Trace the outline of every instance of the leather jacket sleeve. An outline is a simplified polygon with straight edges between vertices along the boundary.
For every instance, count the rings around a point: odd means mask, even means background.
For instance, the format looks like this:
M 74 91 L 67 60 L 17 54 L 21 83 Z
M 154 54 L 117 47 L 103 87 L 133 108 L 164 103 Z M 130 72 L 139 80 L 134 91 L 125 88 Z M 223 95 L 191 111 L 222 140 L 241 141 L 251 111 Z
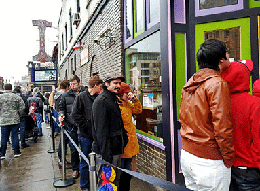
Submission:
M 209 88 L 207 92 L 208 96 L 208 102 L 209 104 L 212 117 L 212 121 L 214 129 L 214 135 L 220 150 L 224 163 L 228 168 L 232 166 L 233 162 L 234 154 L 234 150 L 233 129 L 232 125 L 231 106 L 230 93 L 228 83 L 224 81 L 218 81 L 220 82 L 216 83 Z

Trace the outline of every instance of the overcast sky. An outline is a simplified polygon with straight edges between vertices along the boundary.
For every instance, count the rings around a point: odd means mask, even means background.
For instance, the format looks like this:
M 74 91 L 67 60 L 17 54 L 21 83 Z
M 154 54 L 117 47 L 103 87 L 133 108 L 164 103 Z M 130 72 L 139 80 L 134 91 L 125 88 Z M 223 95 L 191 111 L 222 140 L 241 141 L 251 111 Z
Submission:
M 28 71 L 26 66 L 28 62 L 32 60 L 32 57 L 38 53 L 39 49 L 39 32 L 38 28 L 32 25 L 32 20 L 40 20 L 38 19 L 46 20 L 52 22 L 52 26 L 57 27 L 61 6 L 61 0 L 7 0 L 3 1 L 1 0 L 0 5 L 1 30 L 0 31 L 0 50 L 1 54 L 0 69 L 0 76 L 4 76 L 4 79 L 9 79 L 13 77 L 16 81 L 21 80 L 21 76 L 27 75 Z M 57 42 L 57 36 L 58 32 L 57 29 L 47 27 L 46 32 L 45 40 L 46 46 L 45 50 L 47 54 L 51 56 L 53 48 Z

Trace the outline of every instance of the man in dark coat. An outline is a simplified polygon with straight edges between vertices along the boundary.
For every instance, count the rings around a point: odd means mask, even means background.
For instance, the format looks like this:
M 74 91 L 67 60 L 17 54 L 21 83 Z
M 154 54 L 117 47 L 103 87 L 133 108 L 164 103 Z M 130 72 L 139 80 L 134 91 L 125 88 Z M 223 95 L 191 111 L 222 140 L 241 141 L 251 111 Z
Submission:
M 75 123 L 71 115 L 73 103 L 76 97 L 79 93 L 84 91 L 84 90 L 80 85 L 80 80 L 78 76 L 74 75 L 72 79 L 70 81 L 70 85 L 71 89 L 63 94 L 58 106 L 58 108 L 59 120 L 61 124 L 64 122 L 64 127 L 67 131 L 76 144 L 78 145 L 78 140 L 77 129 L 75 125 Z M 69 141 L 68 140 L 71 152 L 71 163 L 73 171 L 73 178 L 78 178 L 79 174 L 79 156 L 77 151 L 73 144 Z M 61 146 L 60 144 L 58 151 L 58 155 L 61 160 Z
M 102 92 L 102 85 L 103 81 L 98 77 L 100 76 L 94 76 L 90 78 L 89 83 L 89 87 L 83 92 L 78 95 L 75 100 L 73 105 L 72 112 L 72 117 L 76 124 L 78 128 L 78 134 L 79 142 L 81 147 L 81 151 L 88 157 L 88 156 L 91 151 L 92 144 L 93 140 L 92 135 L 92 126 L 91 122 L 92 110 L 92 105 L 95 99 L 98 95 L 98 94 Z M 81 190 L 89 190 L 90 188 L 89 177 L 89 168 L 87 163 L 81 156 L 80 167 L 80 175 L 81 173 L 80 180 Z
M 117 74 L 110 74 L 104 79 L 105 83 L 104 90 L 95 100 L 92 107 L 93 131 L 92 130 L 94 140 L 93 145 L 93 151 L 101 155 L 104 160 L 117 166 L 120 166 L 121 155 L 123 152 L 128 140 L 121 116 L 121 112 L 118 104 L 118 100 L 117 95 L 119 92 L 121 86 L 121 82 L 124 81 L 124 77 Z M 116 177 L 115 184 L 118 185 L 119 181 Z

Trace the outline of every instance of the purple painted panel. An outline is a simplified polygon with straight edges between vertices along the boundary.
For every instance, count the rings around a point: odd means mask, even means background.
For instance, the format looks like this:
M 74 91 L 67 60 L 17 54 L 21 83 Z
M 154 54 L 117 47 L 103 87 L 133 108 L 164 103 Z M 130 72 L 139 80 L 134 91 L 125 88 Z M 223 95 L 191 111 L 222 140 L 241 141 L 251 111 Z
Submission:
M 244 8 L 243 1 L 244 0 L 238 0 L 238 4 L 234 5 L 230 5 L 221 7 L 217 7 L 213 8 L 200 10 L 199 7 L 199 0 L 195 0 L 195 15 L 196 17 L 201 16 L 203 16 L 213 14 L 217 14 L 225 12 L 231 12 L 243 9 Z
M 150 0 L 146 0 L 146 19 L 147 29 L 149 29 L 153 26 L 159 22 L 160 22 L 160 18 L 156 19 L 151 22 L 150 21 Z M 158 11 L 160 11 L 160 7 L 159 6 Z
M 180 23 L 184 24 L 186 23 L 185 8 L 185 0 L 175 0 L 174 3 L 174 22 L 176 23 Z
M 161 149 L 161 150 L 165 150 L 165 146 L 163 145 L 164 144 L 155 140 L 145 136 L 138 133 L 136 133 L 136 134 L 138 138 L 139 139 L 140 139 L 153 145 Z

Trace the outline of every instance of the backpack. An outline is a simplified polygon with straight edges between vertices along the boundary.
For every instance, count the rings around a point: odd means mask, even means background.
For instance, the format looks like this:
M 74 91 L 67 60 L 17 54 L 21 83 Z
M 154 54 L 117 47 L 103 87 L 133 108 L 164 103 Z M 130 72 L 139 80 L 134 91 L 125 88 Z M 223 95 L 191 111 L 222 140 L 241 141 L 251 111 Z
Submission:
M 37 107 L 34 101 L 30 104 L 29 109 L 30 114 L 31 113 L 35 113 L 35 112 L 37 109 Z

